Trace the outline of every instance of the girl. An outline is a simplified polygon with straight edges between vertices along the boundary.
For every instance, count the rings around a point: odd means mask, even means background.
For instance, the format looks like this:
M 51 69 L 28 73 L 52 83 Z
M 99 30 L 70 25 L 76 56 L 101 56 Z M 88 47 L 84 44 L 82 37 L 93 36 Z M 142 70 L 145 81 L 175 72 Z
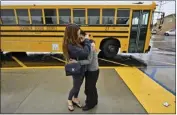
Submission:
M 84 39 L 81 41 L 80 37 L 83 37 L 80 34 L 80 27 L 74 24 L 70 24 L 66 27 L 65 31 L 63 45 L 63 53 L 66 60 L 68 62 L 70 58 L 75 59 L 82 60 L 87 59 L 88 55 L 89 56 L 91 48 L 91 45 L 88 39 Z M 81 86 L 83 82 L 84 76 L 86 70 L 86 66 L 84 65 L 83 64 L 81 68 L 82 74 L 77 76 L 72 76 L 73 80 L 73 88 L 70 90 L 68 98 L 68 109 L 71 111 L 75 110 L 74 109 L 73 104 L 74 104 L 81 108 L 82 106 L 79 101 L 78 96 L 80 89 Z M 82 43 L 83 45 L 83 46 L 81 45 Z
M 99 74 L 99 70 L 98 57 L 97 53 L 95 49 L 95 42 L 92 40 L 90 40 L 91 44 L 92 48 L 91 46 L 91 51 L 89 55 L 87 60 L 82 60 L 78 61 L 74 60 L 71 59 L 71 63 L 78 62 L 82 65 L 87 65 L 87 71 L 85 73 L 85 88 L 86 100 L 86 104 L 83 108 L 84 111 L 91 109 L 96 105 L 97 105 L 98 101 L 98 97 L 96 85 L 98 78 Z

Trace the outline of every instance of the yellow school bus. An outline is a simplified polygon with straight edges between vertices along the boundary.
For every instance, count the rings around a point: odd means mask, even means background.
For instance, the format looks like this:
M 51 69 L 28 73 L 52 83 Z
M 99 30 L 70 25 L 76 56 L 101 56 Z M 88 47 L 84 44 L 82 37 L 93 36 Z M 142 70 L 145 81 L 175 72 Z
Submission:
M 112 3 L 106 2 L 96 2 L 92 1 L 83 2 L 85 1 L 67 2 L 41 2 L 43 1 L 38 2 L 32 1 L 29 3 L 20 1 L 18 2 L 10 2 L 9 4 L 5 4 L 5 1 L 2 1 L 0 22 L 1 26 L 1 51 L 4 52 L 62 52 L 62 43 L 64 34 L 65 26 L 69 23 L 75 23 L 79 25 L 85 31 L 91 35 L 96 42 L 96 48 L 102 52 L 107 57 L 114 57 L 118 52 L 125 53 L 147 53 L 150 49 L 149 45 L 151 36 L 151 25 L 152 21 L 153 13 L 156 7 L 155 1 L 150 4 L 125 4 L 113 2 Z

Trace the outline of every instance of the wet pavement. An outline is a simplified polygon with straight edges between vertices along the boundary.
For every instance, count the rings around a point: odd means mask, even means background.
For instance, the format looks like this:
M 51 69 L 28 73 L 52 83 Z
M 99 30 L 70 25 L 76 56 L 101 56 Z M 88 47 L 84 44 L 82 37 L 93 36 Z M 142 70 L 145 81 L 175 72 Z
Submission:
M 175 69 L 177 68 L 173 67 L 147 67 L 146 69 L 142 68 L 139 69 L 142 70 L 144 72 L 151 78 L 166 89 L 175 95 L 176 95 L 176 91 L 175 86 L 176 88 L 175 82 L 176 82 L 175 78 L 176 80 L 175 75 L 176 77 L 175 73 Z
M 176 94 L 175 85 L 176 78 L 175 74 L 176 58 L 176 41 L 175 36 L 153 36 L 151 40 L 151 42 L 152 48 L 150 52 L 146 54 L 133 54 L 133 56 L 144 61 L 147 65 L 147 67 L 143 68 L 141 68 L 142 71 L 146 73 L 150 77 L 159 84 L 163 86 L 164 88 L 168 90 L 174 94 Z
M 167 36 L 155 35 L 154 36 L 153 35 L 151 39 L 152 45 L 153 48 L 158 48 L 158 49 L 167 51 L 176 52 L 176 40 L 175 36 Z
M 176 95 L 176 89 L 175 91 L 176 82 L 175 84 L 176 78 L 176 71 L 175 73 L 176 65 L 176 40 L 175 36 L 153 36 L 151 40 L 151 42 L 152 48 L 150 52 L 146 54 L 136 54 L 132 55 L 134 56 L 138 59 L 140 59 L 144 61 L 147 65 L 148 66 L 144 68 L 140 68 L 140 70 L 141 70 L 145 73 L 151 78 L 163 87 L 175 95 Z

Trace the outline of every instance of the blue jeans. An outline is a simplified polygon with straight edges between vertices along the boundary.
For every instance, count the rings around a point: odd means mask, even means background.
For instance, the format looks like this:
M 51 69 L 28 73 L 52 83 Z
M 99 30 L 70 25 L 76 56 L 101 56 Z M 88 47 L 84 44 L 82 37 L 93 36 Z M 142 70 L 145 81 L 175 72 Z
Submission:
M 84 78 L 84 76 L 72 76 L 73 80 L 73 86 L 69 93 L 68 100 L 72 100 L 73 95 L 76 99 L 77 98 L 80 90 L 80 88 L 83 82 Z

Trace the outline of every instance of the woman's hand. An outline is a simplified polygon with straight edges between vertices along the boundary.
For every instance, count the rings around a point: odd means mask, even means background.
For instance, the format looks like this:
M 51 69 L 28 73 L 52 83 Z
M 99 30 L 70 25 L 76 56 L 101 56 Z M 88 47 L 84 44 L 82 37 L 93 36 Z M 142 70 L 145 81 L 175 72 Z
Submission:
M 77 61 L 73 59 L 71 59 L 70 58 L 69 63 L 77 63 Z

